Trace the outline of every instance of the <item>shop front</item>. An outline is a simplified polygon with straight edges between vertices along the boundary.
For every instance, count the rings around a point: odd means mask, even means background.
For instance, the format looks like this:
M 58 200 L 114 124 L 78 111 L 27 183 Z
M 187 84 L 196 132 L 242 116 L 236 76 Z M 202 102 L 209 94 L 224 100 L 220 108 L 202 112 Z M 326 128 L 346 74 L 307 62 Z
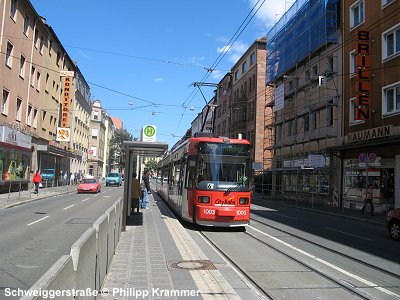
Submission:
M 373 192 L 373 201 L 375 213 L 386 213 L 393 208 L 399 206 L 400 199 L 396 194 L 396 182 L 400 182 L 400 136 L 394 136 L 393 134 L 383 135 L 379 135 L 373 128 L 359 133 L 353 133 L 348 136 L 347 143 L 340 148 L 342 163 L 342 196 L 343 206 L 348 208 L 361 209 L 366 198 L 366 188 L 371 185 Z
M 32 154 L 31 143 L 31 136 L 30 136 L 19 131 L 5 126 L 0 126 L 0 171 L 1 175 L 0 184 L 0 190 L 2 193 L 12 191 L 24 190 L 28 189 L 30 178 L 30 170 Z

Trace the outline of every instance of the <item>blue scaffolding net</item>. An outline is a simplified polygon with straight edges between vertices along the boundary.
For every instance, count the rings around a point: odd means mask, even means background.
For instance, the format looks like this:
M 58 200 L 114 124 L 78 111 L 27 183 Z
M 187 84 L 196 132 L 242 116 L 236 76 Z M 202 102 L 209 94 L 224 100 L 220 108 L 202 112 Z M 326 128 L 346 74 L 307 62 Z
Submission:
M 285 73 L 325 44 L 337 42 L 339 23 L 339 0 L 297 0 L 267 34 L 267 61 L 266 80 L 267 84 L 271 82 Z

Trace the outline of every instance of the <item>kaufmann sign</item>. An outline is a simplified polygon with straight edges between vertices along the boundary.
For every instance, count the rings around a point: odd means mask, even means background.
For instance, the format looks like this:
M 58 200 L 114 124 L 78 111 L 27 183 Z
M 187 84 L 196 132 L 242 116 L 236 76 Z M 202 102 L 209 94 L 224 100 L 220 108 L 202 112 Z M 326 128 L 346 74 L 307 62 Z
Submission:
M 156 126 L 152 125 L 146 125 L 142 128 L 141 137 L 141 141 L 146 142 L 156 142 Z

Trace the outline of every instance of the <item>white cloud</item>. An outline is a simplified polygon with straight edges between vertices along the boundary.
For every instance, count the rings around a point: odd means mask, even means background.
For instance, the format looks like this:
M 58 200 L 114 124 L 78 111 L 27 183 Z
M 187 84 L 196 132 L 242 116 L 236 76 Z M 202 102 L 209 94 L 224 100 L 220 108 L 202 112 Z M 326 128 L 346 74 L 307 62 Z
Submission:
M 155 78 L 154 80 L 155 82 L 159 82 L 165 80 L 162 78 Z
M 263 22 L 274 23 L 279 20 L 282 14 L 296 1 L 292 0 L 266 0 L 262 7 L 260 8 L 255 17 Z M 251 8 L 256 4 L 258 0 L 249 0 L 249 5 Z
M 223 47 L 217 48 L 217 53 L 222 53 L 228 51 L 227 53 L 229 61 L 236 63 L 238 60 L 248 48 L 250 46 L 249 45 L 239 41 L 236 41 L 233 45 L 232 47 L 228 48 L 228 45 L 224 45 Z

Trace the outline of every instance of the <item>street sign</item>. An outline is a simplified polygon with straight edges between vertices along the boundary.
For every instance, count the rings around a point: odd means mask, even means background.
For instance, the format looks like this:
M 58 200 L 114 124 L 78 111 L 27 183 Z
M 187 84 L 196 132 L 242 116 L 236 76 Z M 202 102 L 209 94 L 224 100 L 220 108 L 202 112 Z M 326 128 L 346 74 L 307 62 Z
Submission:
M 375 162 L 375 161 L 377 157 L 378 156 L 374 153 L 370 153 L 368 156 L 369 163 L 370 162 Z
M 74 77 L 74 71 L 68 71 L 62 70 L 64 71 L 60 71 L 60 76 L 63 77 Z
M 262 170 L 263 168 L 263 163 L 261 162 L 253 162 L 252 165 L 253 170 Z
M 366 162 L 367 158 L 367 155 L 364 153 L 360 153 L 359 156 L 359 162 L 362 163 Z
M 147 142 L 156 142 L 156 126 L 152 125 L 145 125 L 142 129 L 142 141 Z

